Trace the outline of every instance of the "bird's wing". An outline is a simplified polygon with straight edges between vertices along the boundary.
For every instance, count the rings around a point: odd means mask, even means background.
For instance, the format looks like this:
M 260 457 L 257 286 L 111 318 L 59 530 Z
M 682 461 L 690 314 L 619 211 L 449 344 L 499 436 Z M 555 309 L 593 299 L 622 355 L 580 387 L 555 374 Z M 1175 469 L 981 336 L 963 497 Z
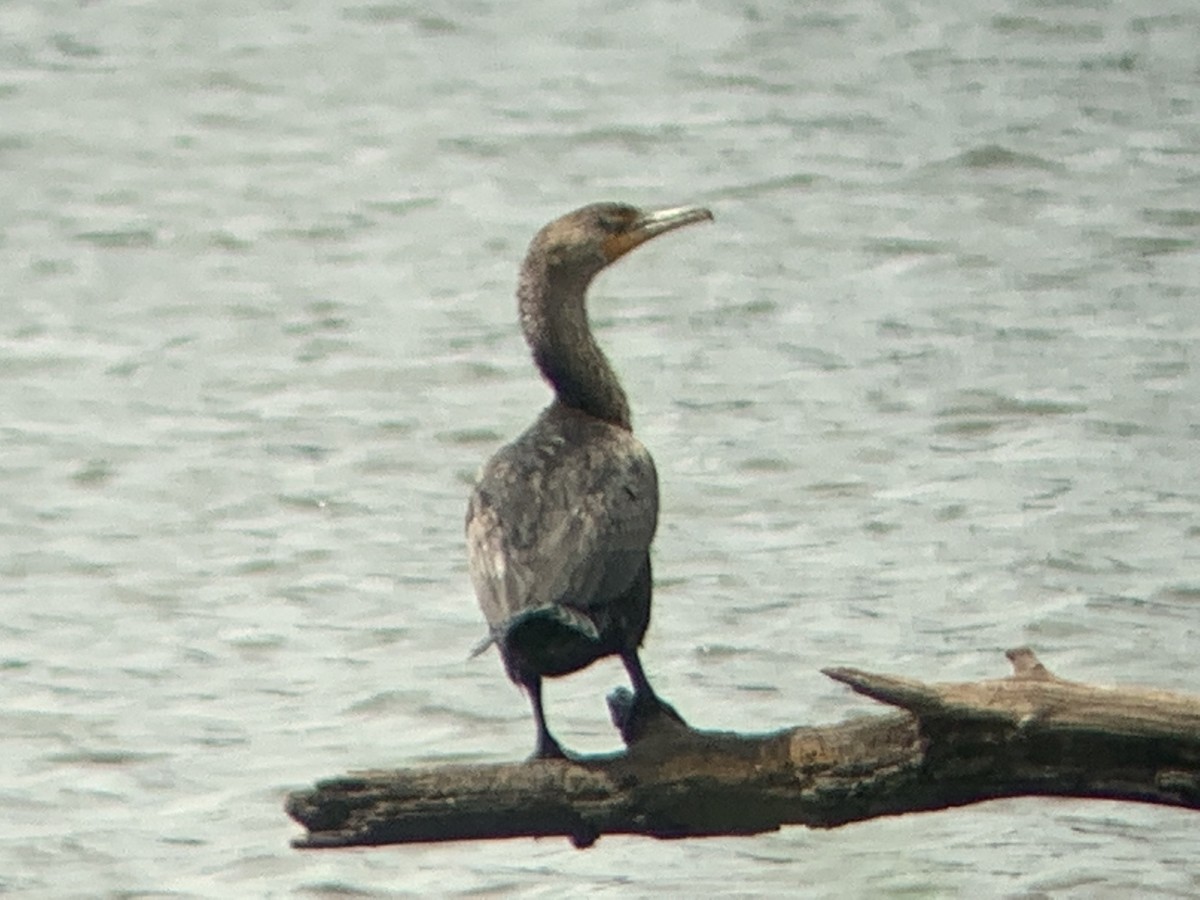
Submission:
M 562 603 L 582 611 L 602 605 L 623 593 L 641 570 L 656 527 L 658 500 L 657 477 L 651 456 L 630 433 L 612 428 L 603 441 L 567 443 L 540 455 L 518 441 L 496 455 L 484 469 L 468 507 L 467 534 L 471 575 L 483 611 L 494 633 L 521 612 Z

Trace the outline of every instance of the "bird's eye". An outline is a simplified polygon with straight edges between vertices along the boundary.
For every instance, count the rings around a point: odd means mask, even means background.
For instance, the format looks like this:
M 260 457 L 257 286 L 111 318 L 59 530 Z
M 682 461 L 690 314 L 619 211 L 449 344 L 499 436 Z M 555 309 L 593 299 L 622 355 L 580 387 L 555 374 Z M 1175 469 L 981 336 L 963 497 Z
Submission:
M 614 214 L 607 214 L 601 217 L 600 222 L 601 227 L 608 233 L 616 233 L 624 229 L 626 223 L 624 218 Z

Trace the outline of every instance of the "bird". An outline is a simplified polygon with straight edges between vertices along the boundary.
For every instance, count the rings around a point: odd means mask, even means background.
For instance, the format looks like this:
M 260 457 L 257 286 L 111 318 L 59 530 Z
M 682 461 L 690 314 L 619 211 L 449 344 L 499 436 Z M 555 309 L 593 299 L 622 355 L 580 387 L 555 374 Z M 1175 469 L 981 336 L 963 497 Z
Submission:
M 646 211 L 624 203 L 603 202 L 586 205 L 543 226 L 532 239 L 520 270 L 517 292 L 519 321 L 535 365 L 554 391 L 554 398 L 525 432 L 495 453 L 482 467 L 469 500 L 465 526 L 471 580 L 489 631 L 475 655 L 496 644 L 508 677 L 528 693 L 537 727 L 534 759 L 569 758 L 548 728 L 542 700 L 542 679 L 577 671 L 606 656 L 619 656 L 630 677 L 636 702 L 674 712 L 660 700 L 647 679 L 638 652 L 649 623 L 652 591 L 650 548 L 657 526 L 659 501 L 657 472 L 650 453 L 632 432 L 630 407 L 625 391 L 590 328 L 586 303 L 588 286 L 601 271 L 647 240 L 714 217 L 707 208 L 688 206 Z

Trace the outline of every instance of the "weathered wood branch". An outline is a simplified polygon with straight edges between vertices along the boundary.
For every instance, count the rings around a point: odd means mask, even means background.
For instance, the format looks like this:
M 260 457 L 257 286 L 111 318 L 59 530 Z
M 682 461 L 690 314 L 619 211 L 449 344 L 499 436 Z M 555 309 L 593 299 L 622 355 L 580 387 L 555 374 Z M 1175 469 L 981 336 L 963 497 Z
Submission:
M 667 716 L 639 708 L 623 690 L 609 701 L 628 748 L 623 754 L 572 760 L 366 772 L 333 779 L 288 796 L 287 812 L 309 832 L 294 845 L 309 848 L 487 838 L 564 835 L 583 848 L 605 833 L 641 834 L 662 838 L 760 833 L 791 823 L 827 828 L 878 816 L 947 808 L 1000 797 L 1043 795 L 1119 799 L 1200 809 L 1200 698 L 1144 688 L 1104 688 L 1066 681 L 1051 675 L 1029 650 L 1008 651 L 1015 673 L 1003 679 L 961 684 L 931 684 L 847 668 L 826 669 L 824 674 L 906 712 L 758 735 L 696 731 Z

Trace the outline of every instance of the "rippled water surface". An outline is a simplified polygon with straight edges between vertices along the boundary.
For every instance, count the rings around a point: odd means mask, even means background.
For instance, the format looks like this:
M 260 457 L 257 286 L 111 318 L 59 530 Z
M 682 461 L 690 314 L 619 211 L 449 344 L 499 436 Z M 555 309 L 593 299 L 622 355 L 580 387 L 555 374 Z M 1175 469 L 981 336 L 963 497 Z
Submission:
M 550 217 L 594 199 L 711 205 L 718 219 L 640 250 L 596 283 L 592 317 L 626 385 L 664 486 L 655 616 L 644 657 L 653 680 L 699 726 L 755 730 L 874 712 L 816 669 L 842 663 L 944 681 L 1003 675 L 1003 649 L 1028 643 L 1062 676 L 1200 692 L 1200 359 L 1200 12 L 1192 1 L 1004 0 L 998 4 L 715 2 L 488 3 L 311 2 L 168 4 L 13 1 L 0 6 L 0 595 L 0 893 L 43 897 L 648 896 L 1191 896 L 1200 891 L 1195 815 L 1121 804 L 1020 800 L 815 832 L 675 843 L 608 837 L 586 854 L 552 839 L 316 854 L 290 850 L 285 791 L 355 768 L 524 757 L 534 738 L 526 703 L 491 657 L 464 659 L 483 630 L 466 577 L 460 523 L 474 470 L 547 401 L 515 327 L 514 270 L 531 233 Z M 548 687 L 551 722 L 577 750 L 615 749 L 602 698 L 624 675 L 609 661 Z

